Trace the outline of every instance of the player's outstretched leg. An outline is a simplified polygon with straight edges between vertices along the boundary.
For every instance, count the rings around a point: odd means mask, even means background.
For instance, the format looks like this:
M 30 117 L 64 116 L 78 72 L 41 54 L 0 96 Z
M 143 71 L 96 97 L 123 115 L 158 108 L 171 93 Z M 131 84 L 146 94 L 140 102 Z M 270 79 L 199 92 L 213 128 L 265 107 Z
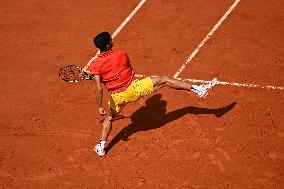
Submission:
M 206 84 L 198 85 L 192 85 L 186 82 L 182 81 L 166 76 L 163 76 L 159 77 L 150 77 L 153 83 L 153 89 L 154 91 L 158 90 L 163 87 L 166 86 L 176 89 L 185 90 L 190 91 L 197 94 L 199 97 L 204 98 L 208 95 L 209 91 L 217 84 L 217 80 L 215 77 L 213 80 Z

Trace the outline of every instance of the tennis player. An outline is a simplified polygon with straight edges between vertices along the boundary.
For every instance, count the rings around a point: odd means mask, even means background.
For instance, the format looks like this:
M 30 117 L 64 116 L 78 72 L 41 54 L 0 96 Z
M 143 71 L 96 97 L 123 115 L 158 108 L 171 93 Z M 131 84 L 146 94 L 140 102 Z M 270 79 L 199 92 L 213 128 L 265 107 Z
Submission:
M 165 86 L 175 89 L 179 89 L 193 92 L 202 98 L 206 97 L 209 91 L 217 82 L 216 78 L 207 84 L 199 85 L 191 85 L 188 83 L 171 78 L 167 76 L 155 77 L 149 77 L 139 80 L 134 78 L 135 73 L 133 68 L 131 67 L 129 59 L 125 51 L 121 50 L 112 50 L 113 45 L 111 35 L 107 32 L 103 32 L 94 37 L 94 44 L 100 51 L 100 53 L 95 60 L 91 63 L 89 68 L 90 74 L 94 75 L 94 78 L 96 86 L 96 98 L 99 114 L 104 115 L 108 113 L 103 109 L 102 104 L 103 93 L 102 84 L 104 85 L 111 94 L 109 102 L 110 111 L 105 119 L 103 123 L 101 139 L 94 149 L 99 157 L 105 157 L 105 152 L 106 142 L 112 128 L 112 122 L 115 117 L 127 103 L 133 102 L 144 96 L 146 96 L 159 89 Z

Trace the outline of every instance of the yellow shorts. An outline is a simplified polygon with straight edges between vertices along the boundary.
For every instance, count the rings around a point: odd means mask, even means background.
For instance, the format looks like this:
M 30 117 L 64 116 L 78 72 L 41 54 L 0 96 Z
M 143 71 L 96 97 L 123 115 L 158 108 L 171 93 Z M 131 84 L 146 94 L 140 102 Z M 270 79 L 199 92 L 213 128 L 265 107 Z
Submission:
M 153 85 L 152 80 L 148 77 L 141 80 L 139 80 L 137 79 L 132 81 L 132 82 L 125 91 L 120 92 L 116 93 L 112 93 L 109 101 L 109 105 L 111 109 L 118 113 L 119 112 L 120 112 L 122 107 L 126 105 L 128 103 L 133 102 L 144 96 L 146 96 L 152 93 L 153 91 Z

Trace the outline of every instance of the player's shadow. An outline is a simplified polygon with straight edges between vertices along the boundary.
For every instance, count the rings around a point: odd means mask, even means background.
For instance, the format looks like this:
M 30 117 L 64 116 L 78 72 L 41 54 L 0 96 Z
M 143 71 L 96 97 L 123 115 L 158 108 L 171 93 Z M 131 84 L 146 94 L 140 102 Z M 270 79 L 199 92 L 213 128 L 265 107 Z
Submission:
M 224 107 L 213 109 L 202 108 L 191 106 L 180 109 L 167 113 L 166 114 L 166 109 L 167 103 L 165 100 L 161 100 L 161 94 L 157 94 L 146 100 L 146 106 L 142 107 L 136 111 L 130 116 L 132 123 L 125 127 L 114 137 L 106 148 L 106 152 L 108 151 L 116 144 L 121 140 L 127 141 L 130 136 L 135 133 L 141 131 L 145 131 L 159 128 L 166 124 L 182 117 L 187 114 L 192 114 L 196 115 L 203 114 L 212 114 L 216 116 L 216 117 L 220 117 L 234 108 L 236 104 L 236 101 Z

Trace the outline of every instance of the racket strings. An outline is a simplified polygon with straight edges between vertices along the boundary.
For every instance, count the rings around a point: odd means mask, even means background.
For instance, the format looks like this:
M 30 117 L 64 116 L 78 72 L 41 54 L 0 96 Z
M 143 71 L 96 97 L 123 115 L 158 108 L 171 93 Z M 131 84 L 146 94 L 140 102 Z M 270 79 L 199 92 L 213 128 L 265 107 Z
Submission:
M 74 66 L 70 65 L 72 66 L 67 66 L 60 69 L 59 74 L 59 76 L 62 80 L 67 81 L 79 81 L 83 79 L 87 75 L 78 67 Z

